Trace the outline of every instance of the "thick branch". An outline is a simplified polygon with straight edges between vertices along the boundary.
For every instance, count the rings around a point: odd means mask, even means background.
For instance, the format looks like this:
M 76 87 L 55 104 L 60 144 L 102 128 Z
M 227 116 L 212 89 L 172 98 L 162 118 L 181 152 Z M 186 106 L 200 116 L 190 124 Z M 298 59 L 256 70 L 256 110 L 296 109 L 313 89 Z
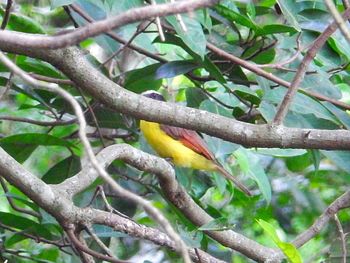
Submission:
M 122 231 L 132 236 L 148 240 L 154 243 L 162 246 L 166 246 L 173 250 L 176 250 L 176 244 L 168 235 L 158 230 L 140 225 L 130 220 L 117 215 L 94 209 L 87 208 L 83 209 L 76 207 L 68 197 L 66 193 L 58 188 L 52 188 L 37 177 L 26 170 L 0 147 L 0 173 L 5 179 L 18 188 L 25 194 L 42 208 L 56 218 L 63 226 L 67 227 L 71 223 L 88 223 L 105 224 L 112 227 L 118 231 Z M 198 250 L 202 261 L 198 260 L 198 257 L 192 248 L 189 252 L 192 259 L 197 262 L 215 262 L 221 263 L 223 262 L 202 251 Z
M 155 17 L 164 16 L 194 11 L 194 10 L 211 6 L 218 2 L 218 0 L 189 0 L 187 1 L 179 1 L 174 3 L 162 4 L 155 6 L 147 6 L 128 10 L 119 15 L 112 17 L 86 25 L 68 33 L 54 36 L 39 35 L 31 34 L 24 34 L 16 32 L 4 31 L 0 31 L 0 40 L 19 47 L 56 49 L 74 45 L 88 38 L 96 36 L 100 34 L 122 26 L 131 23 L 148 19 Z
M 107 167 L 113 160 L 117 159 L 122 160 L 131 165 L 141 170 L 156 174 L 160 182 L 164 194 L 172 204 L 174 204 L 185 216 L 197 226 L 201 226 L 213 220 L 201 207 L 197 205 L 182 187 L 176 182 L 174 171 L 169 163 L 162 159 L 145 153 L 126 144 L 119 144 L 110 146 L 102 150 L 97 157 L 103 166 Z M 227 247 L 234 249 L 251 258 L 260 261 L 267 259 L 277 251 L 267 248 L 248 238 L 236 232 L 231 231 L 205 231 L 208 235 L 222 244 Z M 68 179 L 56 187 L 65 191 L 64 195 L 71 196 L 83 190 L 96 180 L 97 176 L 90 168 L 86 168 L 76 176 Z
M 176 126 L 192 129 L 249 147 L 307 148 L 328 149 L 335 149 L 350 150 L 350 132 L 345 130 L 332 130 L 304 129 L 281 127 L 272 127 L 268 125 L 256 125 L 245 123 L 204 111 L 191 108 L 187 108 L 179 105 L 157 101 L 132 93 L 120 87 L 95 69 L 84 57 L 78 49 L 73 47 L 68 49 L 52 50 L 31 49 L 16 47 L 0 40 L 0 49 L 9 52 L 22 54 L 42 59 L 52 64 L 66 74 L 68 78 L 72 80 L 79 86 L 94 97 L 111 108 L 140 119 L 151 120 Z

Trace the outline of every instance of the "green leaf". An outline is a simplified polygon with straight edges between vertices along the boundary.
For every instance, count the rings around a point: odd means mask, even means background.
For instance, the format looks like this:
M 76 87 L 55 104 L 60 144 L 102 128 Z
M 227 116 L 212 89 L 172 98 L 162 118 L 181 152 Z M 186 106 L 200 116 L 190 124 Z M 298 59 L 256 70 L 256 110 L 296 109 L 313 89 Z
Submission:
M 148 90 L 158 90 L 162 84 L 162 80 L 156 78 L 156 73 L 158 69 L 161 65 L 160 63 L 156 63 L 145 67 L 140 69 L 129 71 L 126 74 L 124 87 L 127 89 L 137 93 L 141 93 Z
M 294 28 L 286 25 L 275 24 L 271 24 L 269 25 L 265 25 L 259 33 L 261 35 L 277 34 L 282 33 L 289 33 L 293 34 L 299 31 Z
M 204 101 L 208 99 L 208 97 L 200 88 L 192 87 L 188 87 L 190 88 L 186 88 L 186 102 L 188 107 L 199 108 L 200 104 Z
M 329 111 L 333 113 L 344 126 L 345 127 L 349 130 L 350 130 L 350 115 L 344 111 L 340 109 L 331 103 L 327 102 L 321 102 Z
M 299 92 L 296 95 L 293 100 L 290 110 L 300 114 L 312 114 L 319 118 L 331 121 L 337 124 L 339 124 L 338 120 L 319 102 Z M 265 100 L 277 104 L 281 102 L 287 90 L 282 88 L 275 89 L 266 91 L 265 96 L 264 94 L 263 100 Z
M 186 14 L 181 14 L 182 18 L 186 26 L 187 30 L 185 33 L 183 29 L 182 29 L 175 17 L 176 16 L 170 16 L 166 17 L 167 21 L 173 26 L 176 32 L 187 46 L 194 52 L 203 59 L 206 51 L 206 39 L 201 25 L 200 22 L 195 19 L 195 17 L 192 17 Z
M 36 21 L 28 17 L 21 14 L 11 12 L 10 17 L 10 18 L 7 25 L 11 30 L 16 31 L 28 33 L 39 34 L 45 34 L 45 31 L 43 27 Z M 4 10 L 0 8 L 0 15 L 3 16 L 4 14 Z
M 242 171 L 250 177 L 257 183 L 262 194 L 264 198 L 268 204 L 271 202 L 271 186 L 269 182 L 268 178 L 263 168 L 260 163 L 260 160 L 258 156 L 242 147 L 241 147 L 232 154 L 236 157 L 236 158 L 239 165 Z
M 21 134 L 17 134 L 0 139 L 0 146 L 8 153 L 19 162 L 24 162 L 39 145 L 48 146 L 60 146 L 69 148 L 73 148 L 77 147 L 73 144 L 60 138 L 51 135 L 38 133 L 25 133 Z
M 292 27 L 296 29 L 297 31 L 301 31 L 301 29 L 296 17 L 297 16 L 297 12 L 295 4 L 295 2 L 291 0 L 277 0 L 277 2 L 279 5 L 284 16 Z
M 295 172 L 301 172 L 312 164 L 312 157 L 310 152 L 306 152 L 306 153 L 302 155 L 296 156 L 291 157 L 286 160 L 286 164 L 289 170 Z
M 192 60 L 182 61 L 183 60 L 179 61 L 174 61 L 166 63 L 160 66 L 156 71 L 155 78 L 158 79 L 167 78 L 171 78 L 180 75 L 185 74 L 199 67 L 199 65 Z
M 337 166 L 348 173 L 350 173 L 350 152 L 348 151 L 329 151 L 321 150 L 320 152 L 324 155 L 329 159 Z
M 217 12 L 224 17 L 229 20 L 233 22 L 235 22 L 241 25 L 249 28 L 255 31 L 259 30 L 259 27 L 250 19 L 249 18 L 222 5 L 216 5 L 214 9 Z
M 34 221 L 24 217 L 12 214 L 13 213 L 0 212 L 0 221 L 1 223 L 11 227 L 14 228 L 25 231 L 25 232 L 35 234 L 42 237 L 50 239 L 52 238 L 51 232 L 47 230 L 46 227 Z
M 80 158 L 76 156 L 73 155 L 57 163 L 46 172 L 41 179 L 46 183 L 51 184 L 57 184 L 62 182 L 66 179 L 78 173 L 81 169 Z
M 94 107 L 93 111 L 97 120 L 99 127 L 103 128 L 107 128 L 114 129 L 121 128 L 126 129 L 125 120 L 121 114 L 115 111 L 102 106 L 98 106 Z M 88 111 L 86 115 L 86 119 L 88 124 L 91 126 L 95 127 L 96 125 L 95 121 L 94 120 L 90 111 Z
M 258 219 L 260 220 L 257 220 L 258 224 L 260 225 L 273 241 L 281 250 L 285 255 L 291 263 L 302 263 L 302 259 L 300 254 L 295 246 L 291 243 L 289 243 L 281 241 L 276 232 L 275 227 L 270 224 L 262 219 Z

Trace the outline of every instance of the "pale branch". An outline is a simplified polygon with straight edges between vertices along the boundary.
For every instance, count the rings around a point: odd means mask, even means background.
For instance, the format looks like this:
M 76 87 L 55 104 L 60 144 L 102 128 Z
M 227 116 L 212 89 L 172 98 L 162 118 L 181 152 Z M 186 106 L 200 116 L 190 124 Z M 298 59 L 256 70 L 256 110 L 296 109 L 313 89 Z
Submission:
M 104 33 L 112 39 L 120 43 L 121 43 L 125 46 L 127 45 L 128 47 L 141 54 L 153 59 L 162 63 L 166 63 L 168 61 L 167 60 L 160 56 L 156 55 L 149 51 L 132 43 L 128 43 L 128 41 L 120 37 L 119 35 L 112 31 L 111 31 Z M 91 17 L 83 10 L 76 4 L 72 4 L 68 6 L 70 7 L 78 14 L 84 19 L 88 22 L 91 23 L 95 21 L 92 17 Z
M 330 12 L 334 19 L 338 27 L 347 41 L 350 42 L 350 31 L 348 28 L 347 22 L 341 16 L 333 2 L 334 1 L 328 0 L 324 0 L 325 3 Z
M 166 246 L 172 250 L 176 250 L 176 244 L 169 236 L 159 230 L 144 226 L 136 223 L 124 217 L 114 214 L 90 208 L 80 208 L 75 206 L 69 197 L 65 192 L 54 186 L 49 186 L 36 176 L 28 171 L 10 156 L 0 147 L 0 174 L 13 185 L 19 189 L 26 195 L 43 209 L 56 218 L 63 227 L 68 227 L 69 224 L 78 223 L 83 225 L 87 223 L 96 224 L 104 224 L 113 227 L 116 231 L 121 231 L 131 236 L 148 240 L 161 246 Z M 197 256 L 191 248 L 189 252 L 193 260 L 197 262 L 223 262 L 200 250 L 201 261 L 198 260 Z
M 305 129 L 282 127 L 275 127 L 268 125 L 257 125 L 246 123 L 198 109 L 184 107 L 173 103 L 156 101 L 130 92 L 120 87 L 94 68 L 85 58 L 80 50 L 74 47 L 57 50 L 45 50 L 16 47 L 0 40 L 0 49 L 9 52 L 22 54 L 41 59 L 50 63 L 59 69 L 86 92 L 112 109 L 142 119 L 155 121 L 163 123 L 195 130 L 217 137 L 249 147 L 288 148 L 350 150 L 350 132 L 346 130 L 331 130 L 311 129 Z
M 56 93 L 63 97 L 71 105 L 78 120 L 79 126 L 79 136 L 89 160 L 92 166 L 101 178 L 108 183 L 115 192 L 142 206 L 145 210 L 155 221 L 159 223 L 162 227 L 174 240 L 177 245 L 177 251 L 182 254 L 185 263 L 190 262 L 190 258 L 185 244 L 180 237 L 175 231 L 168 220 L 163 215 L 163 214 L 148 201 L 134 193 L 127 190 L 122 187 L 112 178 L 109 175 L 103 167 L 99 163 L 95 156 L 92 148 L 86 134 L 86 121 L 82 110 L 79 104 L 70 93 L 60 87 L 56 84 L 43 82 L 38 81 L 27 74 L 16 65 L 0 51 L 0 61 L 15 74 L 31 85 L 41 89 Z
M 119 144 L 110 146 L 102 150 L 97 157 L 103 167 L 108 167 L 111 162 L 116 159 L 121 160 L 140 170 L 153 173 L 158 177 L 163 193 L 171 203 L 175 205 L 191 222 L 198 226 L 201 226 L 213 220 L 201 207 L 196 204 L 183 188 L 177 183 L 174 171 L 170 164 L 163 159 L 143 152 L 126 144 Z M 226 231 L 206 231 L 204 232 L 221 244 L 240 252 L 250 258 L 261 261 L 274 254 L 278 254 L 275 250 L 267 248 L 248 238 L 231 230 Z M 82 191 L 90 185 L 93 181 L 97 179 L 97 174 L 88 167 L 79 172 L 76 176 L 69 178 L 59 185 L 55 186 L 62 191 L 70 198 L 74 195 Z
M 340 242 L 341 242 L 342 254 L 342 259 L 341 263 L 346 263 L 347 261 L 347 249 L 346 238 L 346 234 L 344 232 L 343 228 L 339 219 L 336 213 L 334 216 L 334 220 L 336 224 L 338 230 Z
M 148 6 L 131 9 L 126 11 L 121 14 L 99 21 L 91 23 L 64 34 L 52 36 L 32 34 L 25 34 L 17 32 L 16 37 L 12 36 L 14 32 L 4 31 L 0 31 L 0 39 L 13 45 L 29 48 L 56 49 L 74 45 L 90 37 L 93 37 L 116 28 L 118 28 L 127 24 L 157 17 L 189 12 L 196 10 L 196 9 L 209 7 L 217 3 L 219 0 L 190 0 L 186 1 L 178 1 L 173 3 L 161 4 L 154 6 Z
M 273 74 L 262 69 L 259 66 L 244 60 L 233 55 L 208 42 L 206 47 L 217 55 L 230 61 L 256 74 L 274 82 L 286 88 L 290 88 L 291 83 L 280 78 L 274 75 Z M 317 99 L 330 102 L 335 105 L 345 109 L 350 110 L 350 105 L 345 103 L 328 97 L 313 91 L 299 88 L 301 91 L 307 95 Z
M 141 238 L 153 242 L 153 243 L 163 247 L 167 247 L 172 250 L 174 250 L 175 245 L 173 241 L 164 233 L 156 229 L 149 227 L 144 226 L 120 216 L 116 214 L 110 213 L 103 211 L 89 208 L 87 209 L 81 210 L 80 214 L 83 216 L 85 215 L 92 218 L 92 223 L 104 225 L 109 226 L 116 231 L 126 233 L 132 236 Z M 223 263 L 225 262 L 215 258 L 209 254 L 200 249 L 196 249 L 198 253 L 196 253 L 195 249 L 189 249 L 189 253 L 191 257 L 195 262 L 202 263 Z
M 294 98 L 303 79 L 306 71 L 309 65 L 318 52 L 323 46 L 331 35 L 338 29 L 337 22 L 334 21 L 321 33 L 311 45 L 308 49 L 303 59 L 300 64 L 288 90 L 279 106 L 276 114 L 273 120 L 273 123 L 278 125 L 282 124 L 285 117 Z M 346 19 L 350 18 L 350 9 L 347 9 L 343 14 L 343 18 Z
M 350 207 L 350 191 L 347 191 L 333 202 L 329 205 L 319 218 L 305 231 L 301 234 L 292 242 L 296 247 L 300 247 L 306 243 L 315 236 L 323 229 L 325 228 L 330 220 L 334 218 L 334 216 L 339 210 Z

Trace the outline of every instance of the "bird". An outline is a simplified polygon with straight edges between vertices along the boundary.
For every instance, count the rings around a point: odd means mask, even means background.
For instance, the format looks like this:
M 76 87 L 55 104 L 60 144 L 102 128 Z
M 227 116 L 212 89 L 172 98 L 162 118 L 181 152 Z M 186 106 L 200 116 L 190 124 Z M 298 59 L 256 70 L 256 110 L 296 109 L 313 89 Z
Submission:
M 157 153 L 161 157 L 171 160 L 172 163 L 177 166 L 190 168 L 198 170 L 212 171 L 217 172 L 222 175 L 227 179 L 231 181 L 243 192 L 248 196 L 252 196 L 252 192 L 236 178 L 228 172 L 216 158 L 200 135 L 196 131 L 164 124 L 144 120 L 140 120 L 140 128 L 147 142 Z M 165 101 L 164 97 L 159 93 L 155 91 L 147 91 L 141 94 L 154 100 Z

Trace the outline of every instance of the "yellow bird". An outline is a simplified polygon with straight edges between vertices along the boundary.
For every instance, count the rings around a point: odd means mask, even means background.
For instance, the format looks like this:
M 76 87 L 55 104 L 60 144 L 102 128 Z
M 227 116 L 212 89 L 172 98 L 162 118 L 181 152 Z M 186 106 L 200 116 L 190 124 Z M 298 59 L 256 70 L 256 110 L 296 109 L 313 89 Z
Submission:
M 201 170 L 212 171 L 218 172 L 231 181 L 242 191 L 251 197 L 252 193 L 247 188 L 227 171 L 223 167 L 217 160 L 204 141 L 195 131 L 163 124 L 141 120 L 140 123 L 140 128 L 146 140 L 155 151 L 163 158 L 170 158 L 173 163 L 178 166 Z M 162 95 L 154 91 L 142 93 L 144 96 L 161 101 L 165 101 Z

